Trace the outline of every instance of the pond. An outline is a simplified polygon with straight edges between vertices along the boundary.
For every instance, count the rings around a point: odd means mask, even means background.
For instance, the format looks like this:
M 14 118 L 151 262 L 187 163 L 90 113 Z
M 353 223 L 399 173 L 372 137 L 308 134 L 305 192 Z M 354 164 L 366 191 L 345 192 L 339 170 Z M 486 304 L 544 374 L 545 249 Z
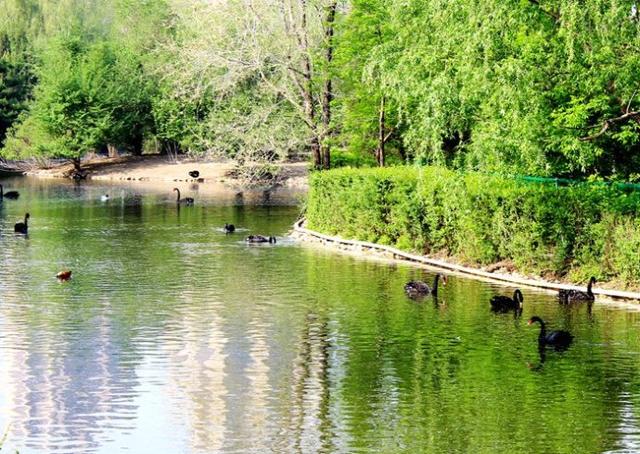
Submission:
M 5 200 L 0 211 L 0 432 L 6 433 L 6 452 L 47 453 L 380 452 L 580 452 L 632 452 L 640 450 L 640 315 L 634 306 L 595 304 L 590 312 L 586 307 L 560 307 L 552 294 L 524 289 L 524 316 L 491 313 L 488 300 L 494 294 L 511 295 L 514 289 L 451 275 L 438 300 L 410 301 L 402 291 L 405 281 L 419 277 L 431 282 L 434 272 L 406 265 L 374 262 L 298 244 L 285 236 L 299 213 L 296 198 L 275 195 L 201 194 L 189 187 L 197 206 L 176 208 L 173 193 L 127 186 L 74 185 L 64 182 L 22 179 L 3 182 L 22 192 L 19 201 Z M 567 351 L 538 353 L 538 327 L 525 323 L 534 314 L 546 320 L 550 328 L 570 330 L 575 340 Z M 247 245 L 242 239 L 251 232 L 277 236 L 276 245 Z M 13 235 L 13 225 L 28 211 L 31 215 L 28 237 Z M 73 269 L 73 278 L 64 284 L 57 281 L 56 272 Z M 221 229 L 225 222 L 233 222 L 240 231 L 226 236 Z M 249 206 L 250 200 L 272 203 L 266 206 Z M 111 195 L 109 202 L 99 201 L 105 191 Z

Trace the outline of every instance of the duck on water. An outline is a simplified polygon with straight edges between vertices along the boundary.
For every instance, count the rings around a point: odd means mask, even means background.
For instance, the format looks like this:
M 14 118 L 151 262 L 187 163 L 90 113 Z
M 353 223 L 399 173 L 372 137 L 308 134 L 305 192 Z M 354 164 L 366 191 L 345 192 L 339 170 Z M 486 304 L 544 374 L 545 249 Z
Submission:
M 523 308 L 523 296 L 522 292 L 518 289 L 516 289 L 513 294 L 513 298 L 507 297 L 509 296 L 499 295 L 493 296 L 490 301 L 492 311 L 500 313 L 506 313 L 511 311 L 515 311 L 516 315 L 521 315 Z
M 592 287 L 596 282 L 596 277 L 591 277 L 588 284 L 586 292 L 578 290 L 559 290 L 558 296 L 560 304 L 566 304 L 576 302 L 592 302 L 595 300 L 595 296 L 592 291 Z
M 190 206 L 194 205 L 194 199 L 190 197 L 181 198 L 181 194 L 179 189 L 175 187 L 172 191 L 177 192 L 177 196 L 176 203 L 179 204 L 184 204 Z
M 548 346 L 552 347 L 557 351 L 565 350 L 569 347 L 573 340 L 573 336 L 567 331 L 560 330 L 547 332 L 545 323 L 539 316 L 534 316 L 528 320 L 528 326 L 536 323 L 540 323 L 540 331 L 538 339 L 539 346 L 542 348 Z
M 422 281 L 410 281 L 405 284 L 404 289 L 406 294 L 411 298 L 417 298 L 427 296 L 430 294 L 437 297 L 438 289 L 438 285 L 441 278 L 443 286 L 447 286 L 446 285 L 447 280 L 445 275 L 437 274 L 434 279 L 433 287 L 432 288 L 426 283 Z
M 0 183 L 0 202 L 3 198 L 12 199 L 14 200 L 19 198 L 19 192 L 15 191 L 7 191 L 5 194 L 2 183 L 1 185 Z
M 24 222 L 19 222 L 14 225 L 14 232 L 17 233 L 26 235 L 28 232 L 28 219 L 30 218 L 30 214 L 26 213 L 25 215 Z
M 59 280 L 62 282 L 70 280 L 72 275 L 72 271 L 70 270 L 66 270 L 59 272 L 56 276 L 58 280 Z
M 249 235 L 245 240 L 246 242 L 251 244 L 258 243 L 268 243 L 275 244 L 276 242 L 276 238 L 272 236 L 267 237 L 262 235 Z

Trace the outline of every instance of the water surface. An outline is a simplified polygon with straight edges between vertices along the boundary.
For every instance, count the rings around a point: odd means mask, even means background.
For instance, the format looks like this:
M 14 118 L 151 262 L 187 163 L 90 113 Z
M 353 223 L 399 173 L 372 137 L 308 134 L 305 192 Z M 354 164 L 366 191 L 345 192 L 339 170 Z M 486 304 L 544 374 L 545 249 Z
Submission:
M 551 294 L 526 290 L 523 318 L 492 314 L 487 308 L 491 294 L 511 294 L 514 289 L 452 276 L 438 301 L 413 302 L 405 297 L 402 286 L 409 278 L 433 279 L 434 273 L 409 266 L 373 262 L 298 245 L 285 237 L 299 210 L 287 196 L 230 194 L 198 197 L 196 206 L 177 209 L 172 194 L 128 187 L 83 185 L 23 179 L 7 182 L 21 191 L 21 199 L 2 203 L 0 216 L 0 431 L 8 430 L 5 450 L 26 453 L 401 452 L 637 452 L 640 448 L 640 313 L 634 307 L 595 305 L 592 310 L 559 307 Z M 571 330 L 576 340 L 566 353 L 550 351 L 541 359 L 537 346 L 537 328 L 525 324 L 530 315 L 541 315 L 552 328 Z M 242 240 L 249 232 L 278 236 L 278 244 L 247 246 Z M 11 229 L 27 210 L 32 216 L 28 238 L 14 235 Z M 75 273 L 70 283 L 58 283 L 54 274 L 67 267 Z M 228 221 L 241 228 L 236 235 L 225 235 L 219 228 Z M 290 206 L 251 206 L 243 203 L 257 201 Z M 108 204 L 98 199 L 105 191 L 112 195 Z

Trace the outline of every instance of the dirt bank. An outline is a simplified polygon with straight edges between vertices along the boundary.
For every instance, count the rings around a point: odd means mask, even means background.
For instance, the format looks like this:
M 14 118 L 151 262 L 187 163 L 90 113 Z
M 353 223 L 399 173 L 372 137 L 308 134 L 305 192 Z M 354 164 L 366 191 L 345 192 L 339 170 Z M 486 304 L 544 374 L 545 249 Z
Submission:
M 183 159 L 174 160 L 166 156 L 152 155 L 137 157 L 132 156 L 113 158 L 99 157 L 82 161 L 82 168 L 89 180 L 125 181 L 172 182 L 190 182 L 223 184 L 232 188 L 247 186 L 248 180 L 234 176 L 235 162 L 221 159 L 207 161 Z M 305 161 L 294 163 L 277 163 L 273 165 L 276 170 L 273 179 L 261 184 L 267 186 L 277 186 L 299 190 L 307 190 L 308 165 Z M 72 163 L 64 163 L 46 168 L 27 170 L 26 175 L 44 178 L 68 178 L 73 171 Z M 191 170 L 197 170 L 200 174 L 198 178 L 194 178 L 188 175 Z

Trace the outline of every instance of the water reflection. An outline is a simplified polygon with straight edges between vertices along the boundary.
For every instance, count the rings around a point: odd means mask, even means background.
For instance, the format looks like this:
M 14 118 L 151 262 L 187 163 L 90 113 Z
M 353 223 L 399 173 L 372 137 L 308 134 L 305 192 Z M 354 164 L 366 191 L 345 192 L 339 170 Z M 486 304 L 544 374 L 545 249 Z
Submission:
M 22 190 L 25 199 L 0 208 L 0 432 L 10 425 L 6 451 L 84 453 L 141 452 L 469 452 L 547 452 L 593 452 L 634 450 L 638 440 L 640 313 L 596 304 L 589 308 L 559 306 L 554 295 L 527 290 L 522 319 L 488 311 L 490 297 L 511 290 L 453 276 L 435 298 L 412 302 L 403 292 L 405 283 L 419 274 L 431 284 L 436 274 L 401 265 L 390 266 L 280 241 L 299 212 L 296 208 L 268 207 L 234 206 L 234 193 L 180 211 L 164 192 L 138 194 L 137 190 L 111 189 L 112 200 L 106 205 L 97 199 L 105 188 L 55 186 L 38 183 Z M 538 333 L 524 322 L 534 314 L 575 336 L 575 342 L 564 353 L 539 348 Z M 241 235 L 227 235 L 220 229 L 227 221 L 249 232 L 274 232 L 280 240 L 269 247 L 247 247 Z M 12 219 L 28 208 L 37 220 L 28 240 L 11 235 Z M 73 269 L 73 279 L 61 285 L 54 276 L 63 268 Z

